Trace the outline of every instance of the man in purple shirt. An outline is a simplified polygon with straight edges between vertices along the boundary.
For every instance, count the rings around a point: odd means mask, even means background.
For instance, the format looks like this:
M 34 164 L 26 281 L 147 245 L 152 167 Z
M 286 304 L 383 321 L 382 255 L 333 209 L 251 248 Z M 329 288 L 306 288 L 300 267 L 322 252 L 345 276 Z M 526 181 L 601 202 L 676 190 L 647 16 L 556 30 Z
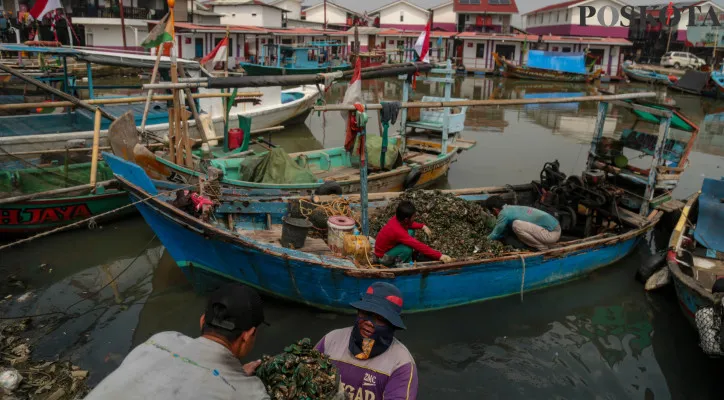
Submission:
M 405 346 L 393 336 L 396 329 L 406 329 L 400 317 L 403 304 L 401 293 L 395 286 L 388 283 L 378 282 L 372 284 L 360 300 L 350 304 L 359 311 L 354 326 L 332 331 L 319 341 L 315 349 L 329 356 L 340 372 L 341 380 L 349 400 L 416 400 L 418 383 L 416 364 L 412 356 Z

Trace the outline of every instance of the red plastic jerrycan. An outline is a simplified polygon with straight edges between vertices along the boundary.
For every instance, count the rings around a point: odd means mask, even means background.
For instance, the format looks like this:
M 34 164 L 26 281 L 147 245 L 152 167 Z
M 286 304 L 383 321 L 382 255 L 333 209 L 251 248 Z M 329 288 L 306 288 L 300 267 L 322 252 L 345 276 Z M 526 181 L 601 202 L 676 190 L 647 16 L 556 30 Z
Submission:
M 228 144 L 229 142 L 229 150 L 233 150 L 240 147 L 243 142 L 243 138 L 244 134 L 242 129 L 238 128 L 231 128 L 228 132 L 229 139 Z

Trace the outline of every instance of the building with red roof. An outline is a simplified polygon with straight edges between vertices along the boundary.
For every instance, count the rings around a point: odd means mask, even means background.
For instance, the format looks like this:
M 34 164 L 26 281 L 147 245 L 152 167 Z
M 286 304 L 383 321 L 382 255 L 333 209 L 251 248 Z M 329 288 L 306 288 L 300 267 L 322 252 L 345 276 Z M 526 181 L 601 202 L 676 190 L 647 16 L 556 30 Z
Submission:
M 430 10 L 432 10 L 433 18 L 432 30 L 440 30 L 452 32 L 457 30 L 456 21 L 456 15 L 453 8 L 454 6 L 454 1 L 448 1 L 428 9 L 418 6 L 411 1 L 403 0 L 396 0 L 369 12 L 369 16 L 374 20 L 374 26 L 382 28 L 390 28 L 408 31 L 417 30 L 419 31 L 424 30 L 430 17 Z
M 609 25 L 613 22 L 613 14 L 611 9 L 615 10 L 621 22 L 620 9 L 627 4 L 617 0 L 573 0 L 546 6 L 523 14 L 522 18 L 527 32 L 542 35 L 562 35 L 596 37 L 627 38 L 629 33 L 629 29 L 619 24 L 615 26 L 607 26 L 600 24 L 598 17 L 599 13 L 603 12 L 605 23 Z M 581 26 L 581 7 L 593 7 L 596 11 L 593 17 L 584 19 L 585 26 Z
M 457 31 L 462 32 L 487 32 L 506 33 L 510 31 L 511 20 L 513 15 L 518 13 L 518 9 L 515 0 L 454 0 L 453 9 L 457 16 Z

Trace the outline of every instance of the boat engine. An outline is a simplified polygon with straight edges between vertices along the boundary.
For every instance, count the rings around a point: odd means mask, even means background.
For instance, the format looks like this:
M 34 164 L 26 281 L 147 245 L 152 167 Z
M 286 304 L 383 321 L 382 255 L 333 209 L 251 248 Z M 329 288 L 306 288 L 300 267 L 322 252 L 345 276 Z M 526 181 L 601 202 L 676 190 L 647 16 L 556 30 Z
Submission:
M 540 196 L 533 206 L 549 213 L 557 218 L 561 224 L 561 229 L 569 232 L 577 228 L 580 209 L 585 210 L 586 222 L 583 228 L 585 237 L 593 231 L 592 211 L 602 211 L 603 216 L 608 216 L 614 214 L 610 211 L 614 206 L 618 192 L 606 184 L 606 173 L 599 170 L 590 170 L 583 173 L 583 178 L 575 175 L 568 176 L 560 170 L 560 163 L 557 161 L 545 163 L 540 175 L 538 186 Z

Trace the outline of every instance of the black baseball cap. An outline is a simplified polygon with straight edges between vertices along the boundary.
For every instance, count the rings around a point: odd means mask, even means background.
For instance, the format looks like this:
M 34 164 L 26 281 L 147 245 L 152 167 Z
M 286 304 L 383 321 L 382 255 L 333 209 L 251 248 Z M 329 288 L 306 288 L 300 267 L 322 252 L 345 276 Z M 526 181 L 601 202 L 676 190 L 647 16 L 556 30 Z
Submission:
M 250 287 L 239 283 L 227 283 L 220 287 L 210 295 L 205 312 L 205 324 L 214 328 L 226 330 L 231 332 L 240 333 L 263 324 L 269 325 L 264 319 L 263 304 L 262 300 L 257 291 Z

